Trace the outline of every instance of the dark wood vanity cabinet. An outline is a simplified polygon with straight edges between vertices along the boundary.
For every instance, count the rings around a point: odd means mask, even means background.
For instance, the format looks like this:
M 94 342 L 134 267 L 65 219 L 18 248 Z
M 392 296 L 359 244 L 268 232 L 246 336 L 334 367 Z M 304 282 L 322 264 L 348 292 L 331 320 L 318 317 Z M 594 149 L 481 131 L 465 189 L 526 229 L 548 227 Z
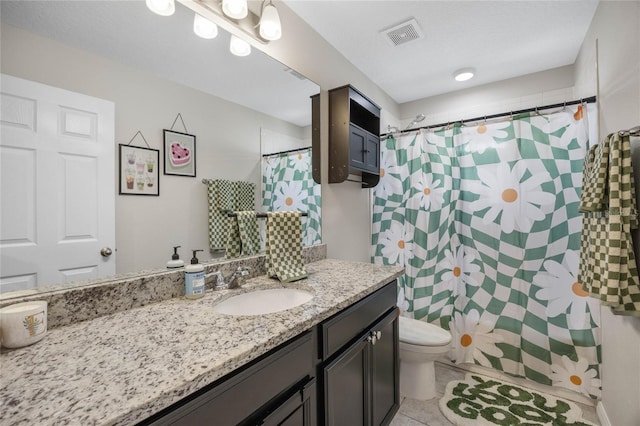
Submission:
M 247 366 L 217 382 L 212 384 L 146 420 L 141 425 L 203 426 L 268 425 L 272 426 L 281 425 L 315 426 L 317 417 L 316 408 L 316 387 L 314 367 L 317 361 L 315 347 L 316 347 L 314 330 L 305 333 L 280 346 Z
M 396 286 L 395 281 L 322 324 L 319 331 L 321 338 L 324 362 L 319 366 L 318 376 L 323 391 L 319 406 L 320 424 L 329 425 L 385 425 L 389 423 L 399 408 L 398 310 L 395 306 Z
M 193 394 L 144 421 L 139 425 L 172 426 L 212 425 L 317 426 L 328 425 L 363 426 L 388 424 L 399 408 L 398 312 L 396 306 L 396 281 L 393 281 L 314 327 L 269 352 L 258 359 Z
M 380 107 L 352 86 L 347 85 L 329 90 L 329 183 L 338 183 L 347 180 L 349 175 L 356 175 L 361 177 L 363 187 L 372 187 L 378 184 L 380 171 Z

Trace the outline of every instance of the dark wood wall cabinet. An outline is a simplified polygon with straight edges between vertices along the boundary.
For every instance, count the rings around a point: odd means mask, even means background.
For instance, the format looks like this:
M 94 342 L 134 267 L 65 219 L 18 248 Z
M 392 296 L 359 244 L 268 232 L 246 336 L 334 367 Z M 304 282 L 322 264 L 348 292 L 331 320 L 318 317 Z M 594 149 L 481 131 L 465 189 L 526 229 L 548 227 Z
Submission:
M 380 172 L 380 107 L 351 85 L 347 85 L 329 90 L 329 183 L 339 183 L 349 179 L 350 175 L 360 176 L 362 183 L 362 187 L 373 187 L 378 184 Z
M 396 306 L 396 281 L 394 281 L 307 331 L 274 349 L 265 355 L 144 421 L 139 425 L 172 426 L 211 425 L 320 426 L 324 425 L 367 426 L 388 425 L 399 408 L 399 367 L 398 312 Z

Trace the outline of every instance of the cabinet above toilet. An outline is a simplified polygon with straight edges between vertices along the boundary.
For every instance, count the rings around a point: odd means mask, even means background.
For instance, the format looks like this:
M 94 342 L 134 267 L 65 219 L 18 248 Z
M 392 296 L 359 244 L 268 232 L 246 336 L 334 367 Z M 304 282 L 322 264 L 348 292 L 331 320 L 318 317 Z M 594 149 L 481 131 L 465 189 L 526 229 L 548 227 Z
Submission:
M 348 180 L 356 180 L 352 176 L 358 177 L 357 182 L 361 180 L 363 189 L 376 186 L 380 177 L 380 107 L 351 85 L 347 85 L 329 90 L 329 183 L 339 183 Z

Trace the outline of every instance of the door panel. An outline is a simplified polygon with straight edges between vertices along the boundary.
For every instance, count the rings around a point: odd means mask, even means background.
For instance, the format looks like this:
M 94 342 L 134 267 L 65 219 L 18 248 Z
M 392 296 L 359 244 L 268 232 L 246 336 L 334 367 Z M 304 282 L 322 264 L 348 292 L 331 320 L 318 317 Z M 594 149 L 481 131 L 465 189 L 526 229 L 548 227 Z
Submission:
M 329 426 L 343 426 L 366 425 L 369 421 L 367 413 L 369 405 L 367 401 L 369 394 L 368 388 L 369 384 L 368 362 L 369 344 L 365 339 L 357 342 L 326 367 L 324 371 L 325 412 L 325 424 Z
M 371 347 L 372 383 L 372 407 L 373 425 L 379 425 L 392 418 L 399 407 L 399 380 L 398 327 L 398 312 L 395 309 L 371 329 L 380 336 Z
M 105 258 L 100 255 L 101 247 L 110 247 L 115 252 L 114 106 L 111 102 L 2 74 L 0 160 L 2 167 L 0 209 L 2 216 L 0 231 L 1 264 L 0 291 L 4 292 L 24 289 L 37 286 L 115 274 L 115 254 Z

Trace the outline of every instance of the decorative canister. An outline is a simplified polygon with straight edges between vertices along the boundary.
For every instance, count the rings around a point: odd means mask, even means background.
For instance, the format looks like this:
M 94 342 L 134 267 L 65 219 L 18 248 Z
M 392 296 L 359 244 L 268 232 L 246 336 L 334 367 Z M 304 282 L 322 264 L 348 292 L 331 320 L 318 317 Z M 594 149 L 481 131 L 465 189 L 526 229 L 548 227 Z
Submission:
M 46 335 L 47 327 L 47 301 L 33 301 L 31 302 L 18 303 L 0 309 L 0 340 L 3 347 L 10 348 L 17 348 L 33 344 L 39 341 Z

